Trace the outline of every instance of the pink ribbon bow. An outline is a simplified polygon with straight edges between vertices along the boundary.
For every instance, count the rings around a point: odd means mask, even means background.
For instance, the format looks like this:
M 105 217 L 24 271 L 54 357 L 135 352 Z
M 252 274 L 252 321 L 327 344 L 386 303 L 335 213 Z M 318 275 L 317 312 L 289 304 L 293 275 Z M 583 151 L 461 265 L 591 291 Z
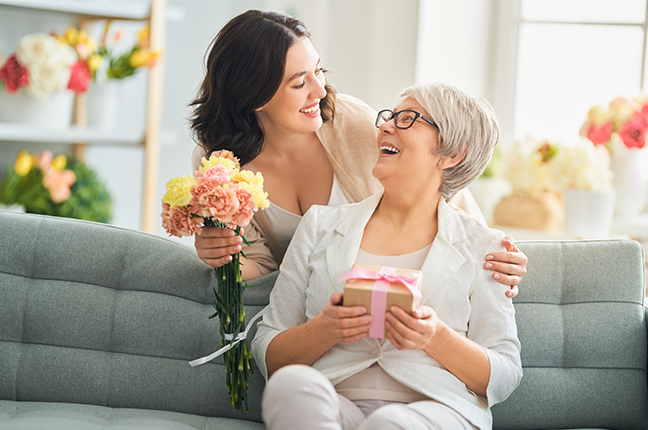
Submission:
M 388 287 L 390 283 L 399 283 L 405 286 L 411 293 L 414 301 L 418 301 L 422 296 L 418 288 L 419 273 L 411 272 L 400 274 L 395 274 L 396 268 L 390 267 L 382 267 L 379 272 L 366 268 L 356 266 L 349 272 L 341 276 L 338 282 L 346 281 L 350 279 L 367 280 L 374 280 L 375 284 L 372 290 L 371 307 L 371 314 L 373 318 L 370 328 L 369 337 L 381 338 L 384 337 L 384 325 L 386 309 Z

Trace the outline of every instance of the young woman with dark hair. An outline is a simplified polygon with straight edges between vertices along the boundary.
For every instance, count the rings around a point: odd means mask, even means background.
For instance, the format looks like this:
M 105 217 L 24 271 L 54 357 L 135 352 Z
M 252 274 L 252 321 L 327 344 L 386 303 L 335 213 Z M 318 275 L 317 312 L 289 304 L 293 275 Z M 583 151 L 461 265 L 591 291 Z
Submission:
M 336 206 L 360 201 L 380 191 L 383 186 L 370 174 L 379 156 L 375 146 L 376 130 L 373 124 L 377 113 L 360 99 L 337 93 L 325 80 L 319 56 L 309 40 L 310 34 L 301 21 L 280 12 L 249 10 L 230 20 L 219 32 L 213 42 L 206 60 L 206 74 L 196 98 L 191 104 L 194 108 L 191 125 L 197 145 L 192 162 L 195 169 L 202 157 L 220 149 L 232 150 L 247 170 L 262 173 L 271 204 L 269 208 L 256 214 L 251 224 L 243 229 L 250 240 L 257 242 L 243 250 L 248 258 L 243 260 L 243 279 L 253 279 L 277 269 L 289 242 L 303 214 L 313 205 Z M 206 228 L 194 239 L 198 255 L 208 266 L 219 267 L 230 261 L 232 254 L 241 250 L 241 239 L 229 229 Z M 493 278 L 512 288 L 506 294 L 512 298 L 517 292 L 517 285 L 526 272 L 526 256 L 515 247 L 512 238 L 508 237 L 502 241 L 507 251 L 488 254 L 484 267 L 494 271 Z M 483 217 L 469 191 L 464 189 L 454 197 L 451 203 L 484 222 Z

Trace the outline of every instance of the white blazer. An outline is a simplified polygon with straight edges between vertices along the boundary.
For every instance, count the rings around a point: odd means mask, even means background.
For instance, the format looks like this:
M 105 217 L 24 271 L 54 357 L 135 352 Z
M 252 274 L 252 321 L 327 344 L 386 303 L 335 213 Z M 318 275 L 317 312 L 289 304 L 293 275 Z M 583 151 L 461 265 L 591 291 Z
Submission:
M 477 395 L 424 351 L 399 351 L 387 340 L 368 338 L 349 344 L 338 344 L 311 365 L 322 372 L 334 385 L 377 362 L 390 376 L 417 391 L 454 409 L 479 429 L 492 429 L 492 418 L 489 407 L 506 399 L 520 382 L 522 371 L 514 308 L 511 300 L 504 295 L 508 287 L 493 280 L 490 272 L 483 268 L 486 253 L 502 250 L 503 232 L 488 228 L 473 218 L 451 208 L 442 197 L 438 210 L 438 232 L 422 267 L 422 304 L 432 307 L 443 321 L 456 331 L 483 346 L 490 360 L 491 373 L 486 398 Z M 381 192 L 359 203 L 335 207 L 313 206 L 304 216 L 288 248 L 269 302 L 270 310 L 259 324 L 251 348 L 257 364 L 267 379 L 267 371 L 265 359 L 267 348 L 274 337 L 282 331 L 302 324 L 318 315 L 333 293 L 343 291 L 344 283 L 337 282 L 341 275 L 351 270 L 356 258 L 365 227 L 382 197 Z

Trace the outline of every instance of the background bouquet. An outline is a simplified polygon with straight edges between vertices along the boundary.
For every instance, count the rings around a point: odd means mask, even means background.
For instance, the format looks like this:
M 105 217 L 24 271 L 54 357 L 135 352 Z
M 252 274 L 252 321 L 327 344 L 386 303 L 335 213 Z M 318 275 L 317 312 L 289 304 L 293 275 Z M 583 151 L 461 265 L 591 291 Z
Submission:
M 610 144 L 614 137 L 618 137 L 626 148 L 644 148 L 646 144 L 646 132 L 648 128 L 648 99 L 632 99 L 620 97 L 611 101 L 606 108 L 599 105 L 593 106 L 588 113 L 587 118 L 580 130 L 580 135 L 587 138 L 596 145 L 604 145 L 611 149 Z
M 133 75 L 140 67 L 153 67 L 156 63 L 160 55 L 160 51 L 152 51 L 150 48 L 150 31 L 148 25 L 138 32 L 137 41 L 135 45 L 125 50 L 117 50 L 116 47 L 121 41 L 123 37 L 123 31 L 114 32 L 114 36 L 110 37 L 110 31 L 112 23 L 109 19 L 106 23 L 100 45 L 96 53 L 102 57 L 103 62 L 95 74 L 95 79 L 116 79 L 120 80 Z M 101 76 L 97 76 L 100 72 Z
M 69 160 L 63 153 L 54 157 L 48 149 L 37 155 L 24 150 L 19 152 L 13 166 L 7 166 L 7 176 L 0 184 L 0 203 L 7 205 L 20 205 L 29 213 L 66 217 L 106 223 L 110 222 L 112 211 L 112 198 L 105 185 L 98 177 L 96 173 L 81 161 L 73 158 Z
M 93 53 L 97 48 L 97 43 L 84 32 L 70 27 L 63 36 L 59 36 L 42 33 L 27 34 L 20 39 L 17 50 L 6 58 L 0 65 L 0 82 L 8 93 L 15 93 L 22 87 L 32 97 L 44 104 L 50 94 L 61 91 L 71 90 L 77 93 L 82 93 L 86 91 L 92 78 L 92 74 L 101 59 Z
M 254 174 L 250 171 L 240 170 L 238 159 L 229 151 L 220 151 L 213 154 L 209 159 L 203 158 L 201 167 L 191 176 L 181 176 L 170 179 L 166 185 L 167 190 L 162 200 L 162 225 L 169 235 L 180 237 L 200 233 L 203 226 L 216 226 L 235 230 L 236 234 L 240 234 L 241 226 L 247 225 L 259 208 L 264 209 L 269 206 L 267 195 L 263 190 L 263 178 L 260 173 Z M 242 251 L 232 256 L 232 261 L 221 267 L 215 268 L 218 280 L 218 291 L 214 290 L 214 298 L 213 305 L 216 311 L 210 318 L 218 316 L 220 323 L 221 351 L 225 354 L 226 378 L 231 406 L 239 410 L 248 410 L 247 389 L 249 385 L 249 374 L 254 372 L 251 353 L 245 332 L 245 313 L 242 299 L 243 287 L 240 266 L 240 255 L 245 255 Z M 204 363 L 218 356 L 220 351 L 208 357 L 191 362 L 192 366 Z M 243 236 L 244 243 L 250 244 Z

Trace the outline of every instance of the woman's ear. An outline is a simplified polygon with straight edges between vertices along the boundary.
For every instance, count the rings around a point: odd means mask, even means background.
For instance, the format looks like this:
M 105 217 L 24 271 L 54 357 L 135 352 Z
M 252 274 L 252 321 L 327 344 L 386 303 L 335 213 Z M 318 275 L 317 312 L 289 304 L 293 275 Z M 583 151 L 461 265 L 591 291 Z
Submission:
M 445 170 L 446 169 L 451 168 L 458 164 L 462 161 L 466 154 L 465 150 L 463 153 L 458 154 L 451 158 L 446 158 L 440 159 L 440 163 L 438 166 L 441 170 Z

